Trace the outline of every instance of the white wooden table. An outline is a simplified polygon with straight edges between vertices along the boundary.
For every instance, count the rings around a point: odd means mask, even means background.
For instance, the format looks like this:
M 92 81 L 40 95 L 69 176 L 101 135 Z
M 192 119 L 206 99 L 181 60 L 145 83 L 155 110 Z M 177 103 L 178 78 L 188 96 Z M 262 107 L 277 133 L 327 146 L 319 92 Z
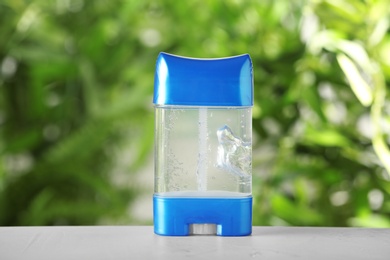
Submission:
M 154 234 L 152 226 L 92 226 L 88 227 L 0 227 L 0 260 L 23 259 L 64 259 L 68 260 L 75 259 L 85 260 L 90 259 L 113 259 L 117 260 L 124 259 L 209 259 L 308 259 L 312 260 L 325 259 L 329 260 L 339 259 L 346 260 L 367 259 L 372 260 L 377 259 L 390 260 L 390 229 L 327 228 L 277 227 L 254 227 L 252 236 L 245 237 L 227 237 L 205 236 L 173 237 L 163 237 Z

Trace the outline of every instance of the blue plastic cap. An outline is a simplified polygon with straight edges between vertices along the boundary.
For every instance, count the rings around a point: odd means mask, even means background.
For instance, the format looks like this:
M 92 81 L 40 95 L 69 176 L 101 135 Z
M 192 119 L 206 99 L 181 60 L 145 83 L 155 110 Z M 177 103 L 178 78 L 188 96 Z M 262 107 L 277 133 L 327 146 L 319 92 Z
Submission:
M 174 105 L 197 106 L 253 106 L 253 78 L 252 63 L 249 54 L 231 57 L 214 59 L 200 59 L 177 56 L 161 52 L 157 60 L 154 85 L 154 94 L 153 103 L 157 105 Z

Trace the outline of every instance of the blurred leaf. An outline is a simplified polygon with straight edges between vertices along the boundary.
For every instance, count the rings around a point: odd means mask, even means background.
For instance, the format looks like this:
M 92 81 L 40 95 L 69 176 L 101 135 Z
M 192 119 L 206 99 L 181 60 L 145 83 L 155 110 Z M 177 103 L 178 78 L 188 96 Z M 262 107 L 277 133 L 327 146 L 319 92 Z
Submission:
M 372 68 L 370 59 L 365 49 L 359 44 L 352 41 L 340 40 L 336 42 L 336 48 L 340 51 L 347 55 L 356 63 L 356 67 L 360 67 L 366 74 L 371 73 L 373 72 L 373 68 Z M 340 55 L 339 54 L 340 58 L 338 56 L 338 60 L 347 58 L 341 54 Z M 341 68 L 345 71 L 343 67 Z M 351 65 L 347 65 L 345 66 L 349 66 Z M 345 63 L 345 61 L 342 62 Z
M 360 73 L 355 64 L 346 56 L 342 54 L 338 54 L 337 58 L 341 68 L 342 68 L 347 78 L 351 85 L 351 88 L 362 105 L 367 106 L 371 105 L 373 99 L 372 92 L 371 88 L 370 87 L 363 78 Z
M 274 211 L 277 216 L 285 220 L 288 220 L 291 224 L 296 225 L 319 225 L 322 221 L 322 216 L 309 208 L 303 206 L 299 206 L 293 203 L 284 197 L 279 195 L 272 196 L 272 206 Z
M 377 134 L 373 139 L 373 145 L 375 150 L 383 164 L 387 171 L 390 176 L 390 150 L 388 145 L 384 139 L 385 138 L 381 135 L 379 135 Z
M 354 227 L 361 227 L 380 228 L 389 228 L 390 226 L 390 220 L 386 217 L 380 215 L 374 214 L 370 214 L 372 215 L 368 215 L 352 218 L 349 220 L 349 224 Z
M 347 139 L 337 131 L 329 129 L 323 129 L 319 131 L 317 131 L 311 128 L 308 128 L 307 131 L 305 140 L 311 143 L 327 147 L 328 146 L 345 147 L 350 145 L 348 139 Z
M 382 41 L 387 32 L 389 28 L 389 19 L 386 17 L 385 17 L 378 21 L 378 22 L 375 26 L 375 27 L 371 35 L 370 34 L 369 43 L 370 47 L 374 47 L 375 46 Z

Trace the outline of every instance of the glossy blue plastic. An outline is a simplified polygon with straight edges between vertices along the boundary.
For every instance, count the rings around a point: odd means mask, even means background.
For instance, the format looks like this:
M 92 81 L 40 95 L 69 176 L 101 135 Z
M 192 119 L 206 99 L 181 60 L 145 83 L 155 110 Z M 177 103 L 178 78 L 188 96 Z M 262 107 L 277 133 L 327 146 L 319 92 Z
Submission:
M 252 230 L 252 197 L 230 197 L 217 198 L 191 197 L 167 197 L 154 195 L 153 199 L 154 211 L 154 232 L 159 235 L 172 236 L 185 236 L 189 235 L 189 228 L 190 224 L 216 224 L 217 228 L 217 235 L 222 236 L 246 236 L 251 234 Z
M 158 56 L 155 75 L 153 103 L 157 105 L 175 105 L 198 106 L 253 106 L 253 87 L 252 64 L 249 54 L 231 57 L 214 59 L 199 59 L 177 56 L 162 52 Z

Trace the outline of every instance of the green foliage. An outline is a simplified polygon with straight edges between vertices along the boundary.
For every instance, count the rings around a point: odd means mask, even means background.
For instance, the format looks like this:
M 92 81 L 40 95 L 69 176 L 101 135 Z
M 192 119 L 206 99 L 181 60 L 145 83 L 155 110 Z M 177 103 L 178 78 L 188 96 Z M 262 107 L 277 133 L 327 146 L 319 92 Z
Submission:
M 0 225 L 94 224 L 104 220 L 113 222 L 126 219 L 126 212 L 137 191 L 132 184 L 132 175 L 152 150 L 153 136 L 153 114 L 151 104 L 155 59 L 160 51 L 195 57 L 218 57 L 249 53 L 253 61 L 255 80 L 255 105 L 253 109 L 253 161 L 254 225 L 370 226 L 390 228 L 390 153 L 388 148 L 390 127 L 388 87 L 390 76 L 389 0 L 341 1 L 324 0 L 236 1 L 175 1 L 97 0 L 17 1 L 5 0 L 0 3 L 0 153 Z M 118 164 L 129 153 L 119 171 L 127 180 L 116 180 Z
M 136 49 L 127 47 L 138 45 L 138 39 L 128 34 L 114 35 L 106 29 L 107 23 L 114 22 L 120 27 L 128 18 L 112 20 L 111 16 L 118 10 L 118 6 L 102 1 L 93 3 L 78 1 L 51 3 L 44 1 L 9 1 L 1 4 L 1 40 L 0 55 L 2 62 L 1 92 L 2 128 L 1 148 L 2 160 L 0 187 L 0 225 L 89 224 L 93 224 L 104 218 L 119 219 L 125 215 L 130 201 L 134 198 L 135 192 L 130 183 L 116 184 L 112 174 L 113 166 L 120 155 L 122 145 L 128 138 L 145 140 L 129 160 L 140 163 L 151 146 L 150 136 L 153 119 L 147 104 L 151 87 L 144 77 L 138 79 L 134 73 L 142 68 L 142 62 L 134 60 Z M 87 12 L 80 12 L 83 7 Z
M 301 41 L 297 40 L 297 45 L 305 49 L 302 55 L 289 62 L 294 75 L 290 75 L 278 86 L 282 91 L 276 92 L 275 85 L 269 88 L 270 93 L 264 97 L 268 99 L 272 94 L 275 99 L 266 101 L 279 109 L 270 109 L 268 104 L 257 98 L 259 115 L 254 118 L 255 129 L 260 135 L 257 150 L 266 151 L 255 156 L 261 157 L 267 152 L 267 160 L 259 159 L 255 165 L 262 165 L 263 172 L 253 187 L 260 187 L 256 201 L 256 209 L 259 213 L 255 218 L 255 224 L 310 225 L 333 226 L 372 226 L 390 227 L 389 192 L 390 155 L 388 146 L 389 123 L 388 98 L 386 82 L 389 78 L 386 61 L 378 52 L 385 51 L 379 46 L 388 46 L 388 10 L 384 7 L 389 1 L 310 1 L 305 7 L 299 24 L 295 29 L 301 36 Z M 286 75 L 277 68 L 274 75 Z

